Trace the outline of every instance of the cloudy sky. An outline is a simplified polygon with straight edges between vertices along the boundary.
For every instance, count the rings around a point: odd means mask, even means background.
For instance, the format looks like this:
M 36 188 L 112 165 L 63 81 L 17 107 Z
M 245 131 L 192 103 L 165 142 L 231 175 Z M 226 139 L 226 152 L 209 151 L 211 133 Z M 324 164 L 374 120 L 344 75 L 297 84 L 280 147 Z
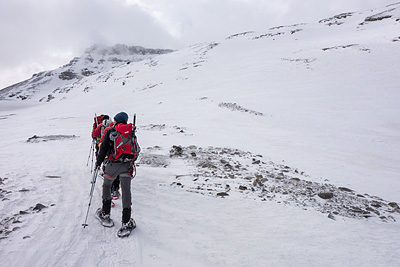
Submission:
M 96 43 L 110 45 L 121 43 L 129 45 L 139 45 L 150 48 L 166 48 L 179 49 L 199 42 L 218 41 L 232 34 L 250 30 L 262 31 L 275 26 L 299 23 L 311 23 L 343 12 L 360 11 L 387 5 L 399 0 L 39 0 L 0 0 L 0 7 L 0 59 L 0 89 L 31 77 L 35 73 L 56 68 L 69 62 L 73 57 L 81 55 L 85 49 Z

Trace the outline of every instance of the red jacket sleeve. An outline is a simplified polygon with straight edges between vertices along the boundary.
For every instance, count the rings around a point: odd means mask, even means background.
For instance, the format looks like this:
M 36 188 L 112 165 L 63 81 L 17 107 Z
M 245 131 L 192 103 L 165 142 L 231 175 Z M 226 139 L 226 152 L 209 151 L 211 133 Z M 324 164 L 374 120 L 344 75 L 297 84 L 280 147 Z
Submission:
M 101 125 L 102 124 L 98 125 L 94 131 L 93 130 L 92 137 L 95 138 L 100 137 L 101 131 Z

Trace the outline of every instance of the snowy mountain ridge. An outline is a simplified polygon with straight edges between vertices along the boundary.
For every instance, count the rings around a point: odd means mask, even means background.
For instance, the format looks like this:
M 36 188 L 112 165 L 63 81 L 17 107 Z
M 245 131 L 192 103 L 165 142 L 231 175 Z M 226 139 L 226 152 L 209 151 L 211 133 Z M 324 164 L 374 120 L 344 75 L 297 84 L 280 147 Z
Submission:
M 360 12 L 344 13 L 315 23 L 275 27 L 261 32 L 249 31 L 136 62 L 125 63 L 56 87 L 46 86 L 26 100 L 7 98 L 0 101 L 0 119 L 6 127 L 0 134 L 0 241 L 3 246 L 0 257 L 11 266 L 330 266 L 399 266 L 400 178 L 400 95 L 398 70 L 400 66 L 400 2 L 386 7 Z M 108 114 L 112 117 L 121 111 L 137 115 L 137 135 L 142 151 L 137 163 L 137 174 L 132 183 L 132 209 L 137 227 L 129 238 L 120 240 L 115 234 L 120 225 L 122 207 L 120 199 L 116 201 L 110 215 L 116 224 L 114 228 L 103 228 L 93 216 L 96 208 L 101 206 L 102 175 L 97 177 L 92 204 L 88 207 L 93 162 L 90 132 L 95 114 Z M 89 207 L 88 228 L 81 227 Z
M 70 85 L 92 75 L 110 70 L 123 64 L 128 64 L 151 58 L 158 55 L 172 52 L 174 50 L 162 49 L 150 49 L 139 46 L 130 46 L 118 44 L 110 47 L 102 45 L 94 45 L 88 48 L 82 56 L 74 58 L 67 64 L 57 69 L 49 71 L 44 71 L 34 75 L 29 79 L 7 87 L 0 90 L 0 100 L 7 100 L 16 99 L 20 100 L 33 99 L 37 101 L 37 95 L 47 95 L 51 92 L 58 92 L 62 87 Z M 38 98 L 40 102 L 51 100 L 51 97 L 42 97 Z

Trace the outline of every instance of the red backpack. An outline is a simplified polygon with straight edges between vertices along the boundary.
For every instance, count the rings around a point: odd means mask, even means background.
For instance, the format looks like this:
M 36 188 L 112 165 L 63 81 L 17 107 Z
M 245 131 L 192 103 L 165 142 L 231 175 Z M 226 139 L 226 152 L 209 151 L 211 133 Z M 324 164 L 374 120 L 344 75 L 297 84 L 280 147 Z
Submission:
M 93 127 L 92 132 L 97 128 L 97 126 L 101 124 L 104 118 L 104 115 L 98 115 L 100 116 L 95 116 L 94 119 Z
M 113 131 L 110 135 L 110 139 L 113 143 L 114 147 L 114 153 L 108 156 L 110 161 L 132 161 L 136 160 L 139 152 L 140 152 L 140 148 L 137 142 L 136 136 L 134 133 L 134 127 L 132 123 L 127 124 L 118 124 L 114 127 L 116 131 Z

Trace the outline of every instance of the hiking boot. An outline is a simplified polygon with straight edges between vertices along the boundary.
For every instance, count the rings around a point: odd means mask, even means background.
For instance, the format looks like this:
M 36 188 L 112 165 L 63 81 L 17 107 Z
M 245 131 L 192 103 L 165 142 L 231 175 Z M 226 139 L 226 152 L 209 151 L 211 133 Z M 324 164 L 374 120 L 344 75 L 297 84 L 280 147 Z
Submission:
M 136 224 L 133 218 L 129 218 L 131 219 L 126 223 L 122 223 L 121 231 L 122 230 L 129 229 L 131 230 L 135 228 L 136 226 Z
M 136 228 L 136 224 L 132 217 L 127 223 L 122 223 L 122 225 L 117 234 L 120 237 L 125 237 L 129 236 L 132 231 L 132 230 Z
M 113 221 L 110 217 L 110 214 L 105 214 L 103 210 L 100 208 L 98 208 L 96 212 L 96 217 L 101 223 L 104 227 L 110 227 L 114 226 L 114 222 Z

